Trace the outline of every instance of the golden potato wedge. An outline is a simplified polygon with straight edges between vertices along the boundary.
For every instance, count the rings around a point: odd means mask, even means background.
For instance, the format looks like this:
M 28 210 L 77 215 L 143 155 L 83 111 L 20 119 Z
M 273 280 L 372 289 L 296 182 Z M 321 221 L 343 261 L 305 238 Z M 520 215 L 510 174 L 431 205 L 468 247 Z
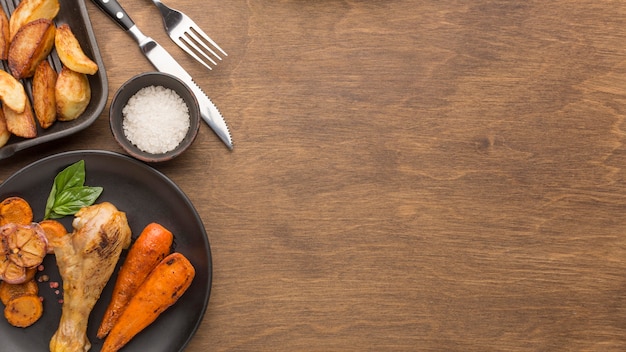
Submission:
M 66 23 L 59 26 L 56 32 L 55 39 L 55 47 L 59 58 L 64 65 L 76 72 L 92 75 L 98 71 L 98 67 L 96 63 L 89 58 L 84 52 L 78 41 L 70 28 Z
M 2 109 L 0 109 L 0 147 L 5 146 L 8 141 L 11 135 L 11 134 L 8 130 L 6 123 L 6 120 Z
M 56 120 L 56 108 L 55 87 L 57 79 L 57 73 L 51 66 L 48 61 L 43 60 L 38 65 L 32 81 L 33 109 L 37 120 L 42 128 L 46 129 L 52 125 Z
M 6 14 L 2 8 L 0 8 L 0 60 L 6 60 L 8 57 L 8 51 L 10 42 L 9 29 L 9 20 Z
M 86 109 L 91 99 L 91 91 L 88 79 L 86 74 L 74 71 L 69 68 L 64 66 L 58 76 L 55 87 L 55 91 L 57 118 L 60 121 L 70 121 L 79 117 Z
M 4 104 L 14 111 L 20 113 L 24 111 L 25 107 L 25 102 L 27 99 L 26 93 L 23 84 L 10 74 L 5 71 L 0 70 L 0 100 L 2 100 Z
M 58 0 L 22 0 L 9 19 L 9 28 L 11 41 L 22 26 L 32 21 L 42 18 L 53 20 L 60 10 L 60 4 Z
M 27 97 L 25 100 L 25 107 L 22 113 L 18 113 L 10 108 L 5 104 L 2 106 L 7 125 L 7 130 L 18 137 L 29 138 L 33 138 L 37 136 L 37 129 L 35 120 L 30 101 Z
M 32 77 L 38 64 L 46 58 L 51 51 L 54 44 L 54 40 L 56 28 L 53 22 L 47 19 L 41 18 L 28 23 L 21 27 L 11 42 L 9 49 L 8 60 L 8 65 L 12 75 L 18 79 Z

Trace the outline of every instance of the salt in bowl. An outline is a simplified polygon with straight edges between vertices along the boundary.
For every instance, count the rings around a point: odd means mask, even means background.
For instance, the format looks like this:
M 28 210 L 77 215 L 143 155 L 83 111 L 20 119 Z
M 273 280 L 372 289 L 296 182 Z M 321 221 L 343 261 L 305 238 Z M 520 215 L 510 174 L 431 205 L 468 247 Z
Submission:
M 147 72 L 132 77 L 119 88 L 112 99 L 109 115 L 110 128 L 115 139 L 125 152 L 136 159 L 149 163 L 156 163 L 170 160 L 178 156 L 191 146 L 197 135 L 200 125 L 201 119 L 197 100 L 187 85 L 177 78 L 169 74 L 158 72 Z M 184 117 L 188 114 L 189 122 L 188 129 L 184 129 Z M 187 113 L 182 110 L 186 105 Z

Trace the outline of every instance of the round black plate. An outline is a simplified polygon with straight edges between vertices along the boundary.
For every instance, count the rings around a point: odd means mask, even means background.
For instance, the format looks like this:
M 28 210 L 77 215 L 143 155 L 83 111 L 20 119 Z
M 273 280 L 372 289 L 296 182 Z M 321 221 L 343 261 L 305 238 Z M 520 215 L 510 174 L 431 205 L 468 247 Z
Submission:
M 55 176 L 66 167 L 79 160 L 85 160 L 86 176 L 85 186 L 100 186 L 105 189 L 97 202 L 109 201 L 126 214 L 135 239 L 148 223 L 157 222 L 170 230 L 175 236 L 175 250 L 185 255 L 195 267 L 196 275 L 188 291 L 153 323 L 121 350 L 125 352 L 138 351 L 165 352 L 182 351 L 198 328 L 206 310 L 211 290 L 212 268 L 210 248 L 206 232 L 200 217 L 190 201 L 177 185 L 161 173 L 147 165 L 123 155 L 104 151 L 74 151 L 51 156 L 33 163 L 17 172 L 0 185 L 0 199 L 12 196 L 19 196 L 27 200 L 33 209 L 35 222 L 42 220 L 48 195 Z M 44 314 L 40 320 L 29 328 L 17 328 L 10 325 L 0 315 L 0 349 L 5 352 L 26 352 L 49 351 L 48 344 L 59 323 L 62 306 L 59 300 L 63 293 L 57 294 L 47 281 L 39 284 L 40 296 L 44 297 Z M 96 332 L 111 295 L 116 276 L 116 270 L 89 317 L 88 336 L 92 344 L 92 351 L 100 351 L 103 341 L 96 337 Z M 61 282 L 53 255 L 48 255 L 44 261 L 44 274 L 49 276 L 51 282 Z M 73 217 L 69 216 L 59 220 L 70 230 Z M 125 250 L 117 267 L 124 261 Z

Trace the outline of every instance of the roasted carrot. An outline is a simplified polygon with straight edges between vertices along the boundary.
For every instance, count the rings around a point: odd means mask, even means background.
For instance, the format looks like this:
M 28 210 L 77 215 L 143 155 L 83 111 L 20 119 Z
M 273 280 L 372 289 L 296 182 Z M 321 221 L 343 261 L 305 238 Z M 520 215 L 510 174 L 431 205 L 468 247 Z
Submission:
M 11 284 L 4 281 L 0 282 L 0 301 L 5 305 L 7 305 L 9 301 L 17 297 L 27 295 L 37 295 L 39 291 L 37 283 L 33 280 L 29 280 L 25 282 L 20 284 Z
M 27 201 L 20 197 L 15 196 L 4 199 L 0 204 L 0 226 L 10 223 L 13 223 L 25 225 L 29 225 L 33 220 L 33 214 L 32 209 L 30 205 Z
M 102 339 L 107 335 L 123 311 L 130 299 L 158 263 L 170 253 L 173 240 L 173 236 L 171 232 L 161 225 L 157 223 L 149 223 L 144 229 L 130 249 L 126 258 L 121 268 L 116 281 L 111 299 L 97 333 L 97 336 Z
M 54 252 L 53 248 L 54 248 L 56 241 L 67 234 L 68 232 L 63 224 L 57 220 L 47 219 L 40 222 L 39 223 L 48 241 L 49 246 L 48 247 L 48 255 Z
M 18 327 L 27 327 L 35 323 L 43 314 L 43 305 L 39 297 L 35 295 L 23 295 L 10 300 L 5 307 L 4 312 L 4 316 L 11 325 Z
M 195 275 L 195 269 L 186 257 L 180 253 L 174 252 L 161 261 L 154 269 L 139 288 L 132 298 L 105 340 L 101 352 L 113 352 L 117 351 L 127 344 L 131 339 L 156 320 L 159 315 L 178 300 L 189 287 Z
M 38 271 L 38 269 L 37 267 L 33 267 L 31 268 L 27 268 L 25 271 L 25 277 L 24 282 L 30 281 L 35 279 L 35 276 Z

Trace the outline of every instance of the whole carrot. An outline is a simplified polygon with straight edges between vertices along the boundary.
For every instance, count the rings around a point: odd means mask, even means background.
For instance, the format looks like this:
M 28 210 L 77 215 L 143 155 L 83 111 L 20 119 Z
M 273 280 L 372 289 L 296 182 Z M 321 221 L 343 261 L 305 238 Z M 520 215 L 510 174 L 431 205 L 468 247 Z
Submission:
M 158 223 L 149 223 L 144 229 L 133 245 L 131 247 L 118 275 L 112 295 L 111 301 L 108 306 L 98 330 L 97 337 L 102 339 L 107 335 L 121 314 L 131 298 L 157 264 L 170 253 L 173 237 L 172 233 Z
M 131 299 L 107 337 L 100 352 L 113 352 L 117 351 L 127 344 L 131 339 L 148 326 L 164 311 L 178 300 L 189 287 L 195 275 L 195 269 L 185 256 L 178 252 L 174 252 L 162 260 L 154 269 L 139 288 Z

